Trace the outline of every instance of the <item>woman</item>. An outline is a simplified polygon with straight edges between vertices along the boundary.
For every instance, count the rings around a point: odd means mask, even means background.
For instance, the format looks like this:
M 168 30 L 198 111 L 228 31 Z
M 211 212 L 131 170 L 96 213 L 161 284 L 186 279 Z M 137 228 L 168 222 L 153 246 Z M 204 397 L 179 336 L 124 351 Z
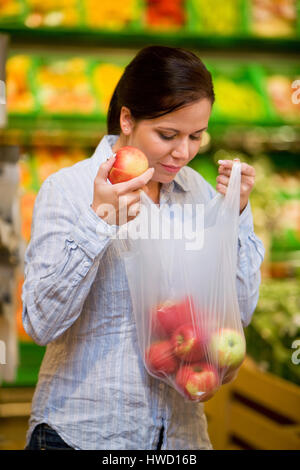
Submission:
M 119 225 L 120 206 L 129 215 L 128 220 L 133 220 L 138 212 L 141 188 L 145 190 L 155 203 L 205 203 L 217 193 L 197 172 L 186 166 L 197 154 L 203 134 L 208 124 L 214 97 L 211 76 L 199 58 L 187 50 L 151 45 L 141 50 L 127 67 L 112 96 L 108 114 L 108 135 L 104 136 L 92 157 L 51 175 L 42 185 L 35 204 L 31 240 L 26 253 L 23 293 L 23 327 L 36 343 L 47 346 L 34 397 L 26 448 L 125 449 L 157 449 L 161 435 L 162 449 L 212 449 L 202 403 L 187 403 L 175 389 L 149 375 L 144 366 L 140 355 L 128 284 L 124 266 L 114 250 L 113 237 Z M 249 198 L 256 173 L 251 166 L 242 163 L 237 281 L 237 288 L 242 324 L 248 325 L 257 302 L 260 279 L 260 267 L 264 254 L 263 246 L 254 233 Z M 132 145 L 142 150 L 147 156 L 150 168 L 140 176 L 125 183 L 111 185 L 106 179 L 113 162 L 112 154 L 124 145 Z M 229 160 L 220 164 L 216 190 L 225 195 L 233 162 Z

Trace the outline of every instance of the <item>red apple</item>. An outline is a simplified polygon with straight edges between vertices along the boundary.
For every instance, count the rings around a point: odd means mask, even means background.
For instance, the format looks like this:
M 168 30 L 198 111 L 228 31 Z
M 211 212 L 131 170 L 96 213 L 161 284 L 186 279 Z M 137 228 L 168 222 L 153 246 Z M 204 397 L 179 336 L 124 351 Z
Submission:
M 176 329 L 183 324 L 188 323 L 192 323 L 195 315 L 195 310 L 193 302 L 191 298 L 187 297 L 182 300 L 183 301 L 168 300 L 158 305 L 156 309 L 153 314 L 152 321 L 152 325 L 153 329 L 157 334 L 162 336 L 164 335 L 171 336 Z
M 173 354 L 171 342 L 167 340 L 157 341 L 151 344 L 145 354 L 145 361 L 147 366 L 152 373 L 157 376 L 161 377 L 175 373 L 178 366 L 178 362 L 177 358 Z
M 207 341 L 204 334 L 197 326 L 193 326 L 190 322 L 189 324 L 184 324 L 178 327 L 174 332 L 171 339 L 172 344 L 174 353 L 178 358 L 187 362 L 196 362 L 201 360 L 205 354 L 205 348 Z
M 130 146 L 124 146 L 117 151 L 115 161 L 108 175 L 108 178 L 111 183 L 114 184 L 127 181 L 144 173 L 149 167 L 147 158 L 144 153 L 140 150 L 134 147 Z
M 182 364 L 179 368 L 176 374 L 175 381 L 180 390 L 185 392 L 185 385 L 190 374 L 193 373 L 193 370 L 190 365 Z
M 219 385 L 219 380 L 217 372 L 213 366 L 199 362 L 189 365 L 182 365 L 177 372 L 175 380 L 176 384 L 186 397 L 192 400 L 204 401 L 212 397 Z

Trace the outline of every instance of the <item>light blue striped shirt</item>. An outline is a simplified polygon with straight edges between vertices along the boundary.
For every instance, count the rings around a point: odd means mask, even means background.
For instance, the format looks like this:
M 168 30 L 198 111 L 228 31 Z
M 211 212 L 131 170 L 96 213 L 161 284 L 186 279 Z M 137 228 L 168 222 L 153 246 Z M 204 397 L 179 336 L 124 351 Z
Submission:
M 27 444 L 35 425 L 44 422 L 55 429 L 65 442 L 76 449 L 156 449 L 162 423 L 165 427 L 162 449 L 211 449 L 203 403 L 188 403 L 174 388 L 146 373 L 140 353 L 130 294 L 124 265 L 114 249 L 112 241 L 114 228 L 99 218 L 91 208 L 94 180 L 100 165 L 112 154 L 112 146 L 119 137 L 110 135 L 103 137 L 92 157 L 55 173 L 46 179 L 39 192 L 34 207 L 31 239 L 25 255 L 25 279 L 22 295 L 24 328 L 37 344 L 47 346 L 33 400 L 27 436 Z M 249 324 L 258 299 L 260 279 L 260 266 L 264 256 L 264 247 L 254 233 L 250 203 L 240 216 L 237 280 L 237 291 L 243 327 Z M 217 193 L 193 168 L 183 167 L 172 182 L 161 185 L 160 203 L 205 203 Z M 100 225 L 105 236 L 99 237 L 96 230 Z

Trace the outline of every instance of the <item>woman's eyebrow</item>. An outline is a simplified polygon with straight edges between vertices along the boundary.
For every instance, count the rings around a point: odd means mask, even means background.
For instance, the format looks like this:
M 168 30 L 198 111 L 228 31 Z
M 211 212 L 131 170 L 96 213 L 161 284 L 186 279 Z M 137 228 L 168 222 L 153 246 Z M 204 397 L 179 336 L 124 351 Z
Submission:
M 162 126 L 158 127 L 158 129 L 164 130 L 168 130 L 173 131 L 178 133 L 179 131 L 176 129 L 168 127 L 160 127 Z M 196 133 L 201 132 L 207 129 L 207 127 L 206 127 L 204 128 L 203 128 L 199 130 L 193 132 L 192 134 Z

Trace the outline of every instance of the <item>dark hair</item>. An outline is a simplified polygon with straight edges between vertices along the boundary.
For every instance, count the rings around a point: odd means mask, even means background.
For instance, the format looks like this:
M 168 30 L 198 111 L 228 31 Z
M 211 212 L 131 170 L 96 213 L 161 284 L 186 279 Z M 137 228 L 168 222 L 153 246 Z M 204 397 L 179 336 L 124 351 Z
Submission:
M 200 99 L 207 98 L 213 103 L 215 99 L 211 75 L 199 57 L 190 51 L 184 49 L 165 46 L 148 46 L 139 51 L 132 61 L 128 64 L 115 89 L 110 102 L 107 119 L 107 126 L 108 134 L 120 134 L 120 113 L 122 106 L 128 107 L 134 120 L 152 119 L 166 114 Z

